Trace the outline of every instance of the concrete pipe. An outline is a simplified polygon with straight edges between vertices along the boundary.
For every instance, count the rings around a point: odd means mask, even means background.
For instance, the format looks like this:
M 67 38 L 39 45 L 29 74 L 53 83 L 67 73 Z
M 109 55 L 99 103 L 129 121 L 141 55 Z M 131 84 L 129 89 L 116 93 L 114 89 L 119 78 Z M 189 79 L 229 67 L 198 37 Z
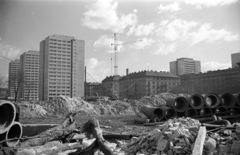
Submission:
M 237 93 L 233 95 L 235 99 L 237 105 L 240 106 L 240 92 L 238 93 Z
M 201 109 L 205 104 L 203 96 L 200 94 L 195 94 L 191 95 L 188 99 L 189 99 L 189 103 L 192 108 L 195 109 Z
M 162 109 L 164 114 L 164 118 L 167 120 L 168 119 L 173 118 L 177 116 L 177 112 L 173 109 L 171 107 L 163 106 L 158 107 Z
M 45 131 L 58 125 L 59 124 L 22 124 L 23 131 L 22 136 L 24 137 L 28 137 L 35 136 Z M 146 120 L 145 121 L 146 123 Z
M 229 93 L 224 93 L 221 95 L 220 96 L 221 105 L 227 108 L 231 108 L 231 107 L 235 106 L 236 101 L 233 95 Z
M 210 108 L 215 108 L 219 106 L 220 104 L 220 99 L 218 95 L 214 93 L 210 93 L 206 95 L 205 98 L 206 106 Z
M 198 116 L 198 114 L 197 110 L 192 108 L 188 108 L 185 112 L 185 117 L 191 117 Z
M 162 109 L 157 107 L 146 106 L 142 106 L 140 110 L 140 112 L 141 112 L 145 115 L 150 119 L 153 119 L 156 115 L 160 121 L 164 118 L 164 114 Z
M 4 100 L 0 100 L 0 134 L 4 133 L 9 130 L 10 127 L 14 121 L 16 117 L 16 110 L 15 106 L 12 102 Z
M 167 99 L 166 103 L 167 105 L 168 106 L 174 109 L 175 111 L 180 112 L 185 112 L 189 106 L 189 102 L 188 101 L 185 97 L 179 96 L 180 97 L 172 98 Z
M 223 116 L 229 115 L 226 113 L 227 111 L 228 113 L 228 109 L 222 106 L 220 106 L 215 109 L 214 110 L 214 114 L 223 113 L 225 113 L 227 114 L 220 114 Z M 219 115 L 218 114 L 218 116 L 219 116 Z
M 19 122 L 14 122 L 12 124 L 8 131 L 5 132 L 6 133 L 0 134 L 0 141 L 2 141 L 2 140 L 8 140 L 8 141 L 6 141 L 3 143 L 4 146 L 13 147 L 16 146 L 18 143 L 19 142 L 19 138 L 21 138 L 22 137 L 22 125 Z M 10 140 L 10 139 L 14 139 L 14 140 Z M 16 138 L 15 140 L 14 138 Z
M 199 109 L 199 115 L 203 115 L 212 114 L 213 113 L 211 108 L 207 107 L 203 107 L 200 111 Z
M 239 115 L 240 113 L 240 107 L 235 106 L 233 107 L 228 109 L 230 113 L 230 115 Z

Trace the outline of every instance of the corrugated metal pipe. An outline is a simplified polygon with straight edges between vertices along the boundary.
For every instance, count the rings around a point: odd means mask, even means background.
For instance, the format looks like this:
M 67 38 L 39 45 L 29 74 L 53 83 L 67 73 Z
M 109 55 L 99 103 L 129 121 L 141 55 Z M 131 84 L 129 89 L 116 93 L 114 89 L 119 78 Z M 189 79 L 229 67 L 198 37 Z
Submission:
M 205 98 L 205 102 L 207 107 L 211 108 L 215 108 L 219 106 L 220 104 L 220 99 L 218 95 L 214 93 L 210 93 L 206 95 Z
M 153 119 L 157 116 L 160 122 L 164 117 L 164 113 L 162 109 L 158 107 L 154 107 L 146 105 L 147 106 L 142 106 L 140 109 L 141 112 L 145 115 L 151 120 L 153 121 Z
M 189 105 L 189 104 L 188 100 L 184 97 L 182 96 L 178 96 L 180 97 L 172 98 L 167 99 L 166 103 L 167 105 L 168 106 L 172 108 L 177 112 L 184 112 L 188 109 Z
M 188 98 L 190 106 L 194 109 L 201 109 L 205 104 L 203 96 L 200 94 L 194 94 L 192 95 Z
M 231 107 L 235 106 L 236 101 L 233 95 L 229 93 L 222 93 L 224 94 L 220 95 L 221 105 L 227 108 L 231 108 Z
M 0 135 L 0 141 L 7 140 L 8 140 L 10 141 L 5 141 L 3 144 L 4 146 L 13 147 L 17 145 L 19 141 L 19 138 L 23 137 L 22 136 L 22 125 L 18 122 L 13 122 L 10 127 L 9 130 L 8 129 L 5 133 L 1 134 Z M 9 140 L 10 139 L 14 139 L 14 140 Z M 15 139 L 13 138 L 17 138 Z
M 4 100 L 0 100 L 0 134 L 4 133 L 9 130 L 9 129 L 13 123 L 15 119 L 16 115 L 16 108 L 14 104 L 12 102 Z

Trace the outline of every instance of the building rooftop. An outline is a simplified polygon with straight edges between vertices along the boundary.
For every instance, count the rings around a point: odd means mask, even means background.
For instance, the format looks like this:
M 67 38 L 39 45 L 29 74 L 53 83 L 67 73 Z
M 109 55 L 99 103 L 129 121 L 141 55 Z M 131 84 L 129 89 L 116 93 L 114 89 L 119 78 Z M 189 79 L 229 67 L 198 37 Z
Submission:
M 118 75 L 114 76 L 111 76 L 107 77 L 103 80 L 102 81 L 102 82 L 113 81 L 118 80 L 122 78 L 122 76 Z
M 171 73 L 164 71 L 159 71 L 161 72 L 155 71 L 149 71 L 143 70 L 145 71 L 142 71 L 130 73 L 127 75 L 121 78 L 120 80 L 130 79 L 133 78 L 148 77 L 168 77 L 175 78 L 179 78 L 179 77 Z

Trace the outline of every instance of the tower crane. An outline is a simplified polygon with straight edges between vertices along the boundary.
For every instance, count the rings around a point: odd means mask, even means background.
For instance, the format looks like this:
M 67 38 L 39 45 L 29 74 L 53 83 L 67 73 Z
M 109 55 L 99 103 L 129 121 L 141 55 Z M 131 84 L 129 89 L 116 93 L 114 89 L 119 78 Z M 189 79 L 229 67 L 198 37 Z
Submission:
M 110 44 L 114 46 L 114 74 L 115 76 L 118 75 L 118 54 L 117 47 L 120 45 L 124 45 L 133 43 L 139 41 L 143 41 L 141 40 L 136 40 L 125 42 L 119 44 L 118 42 L 117 44 L 117 33 L 114 33 L 114 43 Z

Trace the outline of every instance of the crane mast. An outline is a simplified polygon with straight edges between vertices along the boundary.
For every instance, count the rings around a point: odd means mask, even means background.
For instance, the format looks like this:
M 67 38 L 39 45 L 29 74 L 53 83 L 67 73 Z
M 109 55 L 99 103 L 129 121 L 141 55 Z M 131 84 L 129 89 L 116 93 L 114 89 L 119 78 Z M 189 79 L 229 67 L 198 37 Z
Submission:
M 124 42 L 120 44 L 117 42 L 117 33 L 114 33 L 114 43 L 110 44 L 113 45 L 114 45 L 114 74 L 115 76 L 118 75 L 118 48 L 116 48 L 120 45 L 124 45 L 136 42 L 137 41 L 143 41 L 141 40 L 136 40 L 132 41 Z
M 114 33 L 114 74 L 115 76 L 118 75 L 118 54 L 117 51 L 118 53 L 117 48 L 118 44 L 117 43 L 117 35 L 118 34 Z

